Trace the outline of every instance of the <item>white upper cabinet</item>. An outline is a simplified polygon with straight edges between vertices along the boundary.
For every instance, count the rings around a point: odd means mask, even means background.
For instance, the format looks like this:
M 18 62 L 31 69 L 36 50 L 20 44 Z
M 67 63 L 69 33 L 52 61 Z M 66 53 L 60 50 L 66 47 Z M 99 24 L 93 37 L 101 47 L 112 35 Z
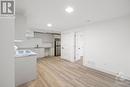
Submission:
M 33 38 L 34 37 L 34 33 L 33 30 L 27 30 L 25 35 L 27 39 L 28 38 Z

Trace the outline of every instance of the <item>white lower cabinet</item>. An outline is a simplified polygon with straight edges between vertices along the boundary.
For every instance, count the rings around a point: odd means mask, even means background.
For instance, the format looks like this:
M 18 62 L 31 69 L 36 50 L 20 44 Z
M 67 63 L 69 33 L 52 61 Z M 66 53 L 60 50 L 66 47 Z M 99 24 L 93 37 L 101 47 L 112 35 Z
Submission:
M 37 48 L 33 50 L 33 52 L 37 53 L 37 58 L 40 58 L 45 57 L 45 49 L 43 48 Z
M 15 58 L 15 82 L 16 80 L 15 85 L 17 86 L 25 83 L 29 81 L 33 80 L 37 78 L 37 66 L 36 62 L 37 64 L 36 56 L 28 56 L 26 57 L 19 57 Z

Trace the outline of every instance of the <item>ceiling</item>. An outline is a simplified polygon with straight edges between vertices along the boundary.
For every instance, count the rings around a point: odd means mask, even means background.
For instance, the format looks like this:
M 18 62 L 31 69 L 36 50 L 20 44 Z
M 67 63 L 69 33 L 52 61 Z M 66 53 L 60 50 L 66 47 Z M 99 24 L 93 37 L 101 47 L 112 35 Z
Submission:
M 16 15 L 19 14 L 23 14 L 25 15 L 27 19 L 27 23 L 29 27 L 29 28 L 36 29 L 46 30 L 63 31 L 61 30 L 76 28 L 81 27 L 87 24 L 89 24 L 95 22 L 111 19 L 117 17 L 119 17 L 130 14 L 130 0 L 16 0 Z M 70 14 L 64 11 L 67 6 L 70 6 L 74 8 L 74 12 Z M 51 28 L 47 27 L 48 22 L 49 23 L 53 24 Z

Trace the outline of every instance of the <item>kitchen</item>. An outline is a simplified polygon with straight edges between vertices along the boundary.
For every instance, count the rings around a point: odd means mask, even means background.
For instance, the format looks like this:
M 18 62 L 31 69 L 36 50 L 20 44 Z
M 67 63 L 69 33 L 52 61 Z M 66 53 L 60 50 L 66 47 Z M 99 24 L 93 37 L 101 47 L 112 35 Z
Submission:
M 15 42 L 14 40 L 15 45 L 14 47 L 16 52 L 15 59 L 15 72 L 16 86 L 27 82 L 32 80 L 36 79 L 37 75 L 37 59 L 50 56 L 54 56 L 55 54 L 54 49 L 55 51 L 55 39 L 60 39 L 60 33 L 58 32 L 45 32 L 40 31 L 37 29 L 29 29 L 27 25 L 27 19 L 25 15 L 21 13 L 16 13 L 15 26 Z M 60 48 L 59 49 L 60 51 Z

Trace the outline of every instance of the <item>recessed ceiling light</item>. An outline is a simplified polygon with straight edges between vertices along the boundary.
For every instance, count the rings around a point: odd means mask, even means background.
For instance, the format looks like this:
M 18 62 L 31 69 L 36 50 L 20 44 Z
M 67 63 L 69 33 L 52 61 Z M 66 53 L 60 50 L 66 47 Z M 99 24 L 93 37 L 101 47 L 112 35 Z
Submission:
M 52 24 L 48 23 L 50 24 L 47 24 L 48 27 L 52 27 Z
M 72 13 L 74 10 L 75 9 L 70 6 L 69 6 L 64 10 L 68 13 Z

